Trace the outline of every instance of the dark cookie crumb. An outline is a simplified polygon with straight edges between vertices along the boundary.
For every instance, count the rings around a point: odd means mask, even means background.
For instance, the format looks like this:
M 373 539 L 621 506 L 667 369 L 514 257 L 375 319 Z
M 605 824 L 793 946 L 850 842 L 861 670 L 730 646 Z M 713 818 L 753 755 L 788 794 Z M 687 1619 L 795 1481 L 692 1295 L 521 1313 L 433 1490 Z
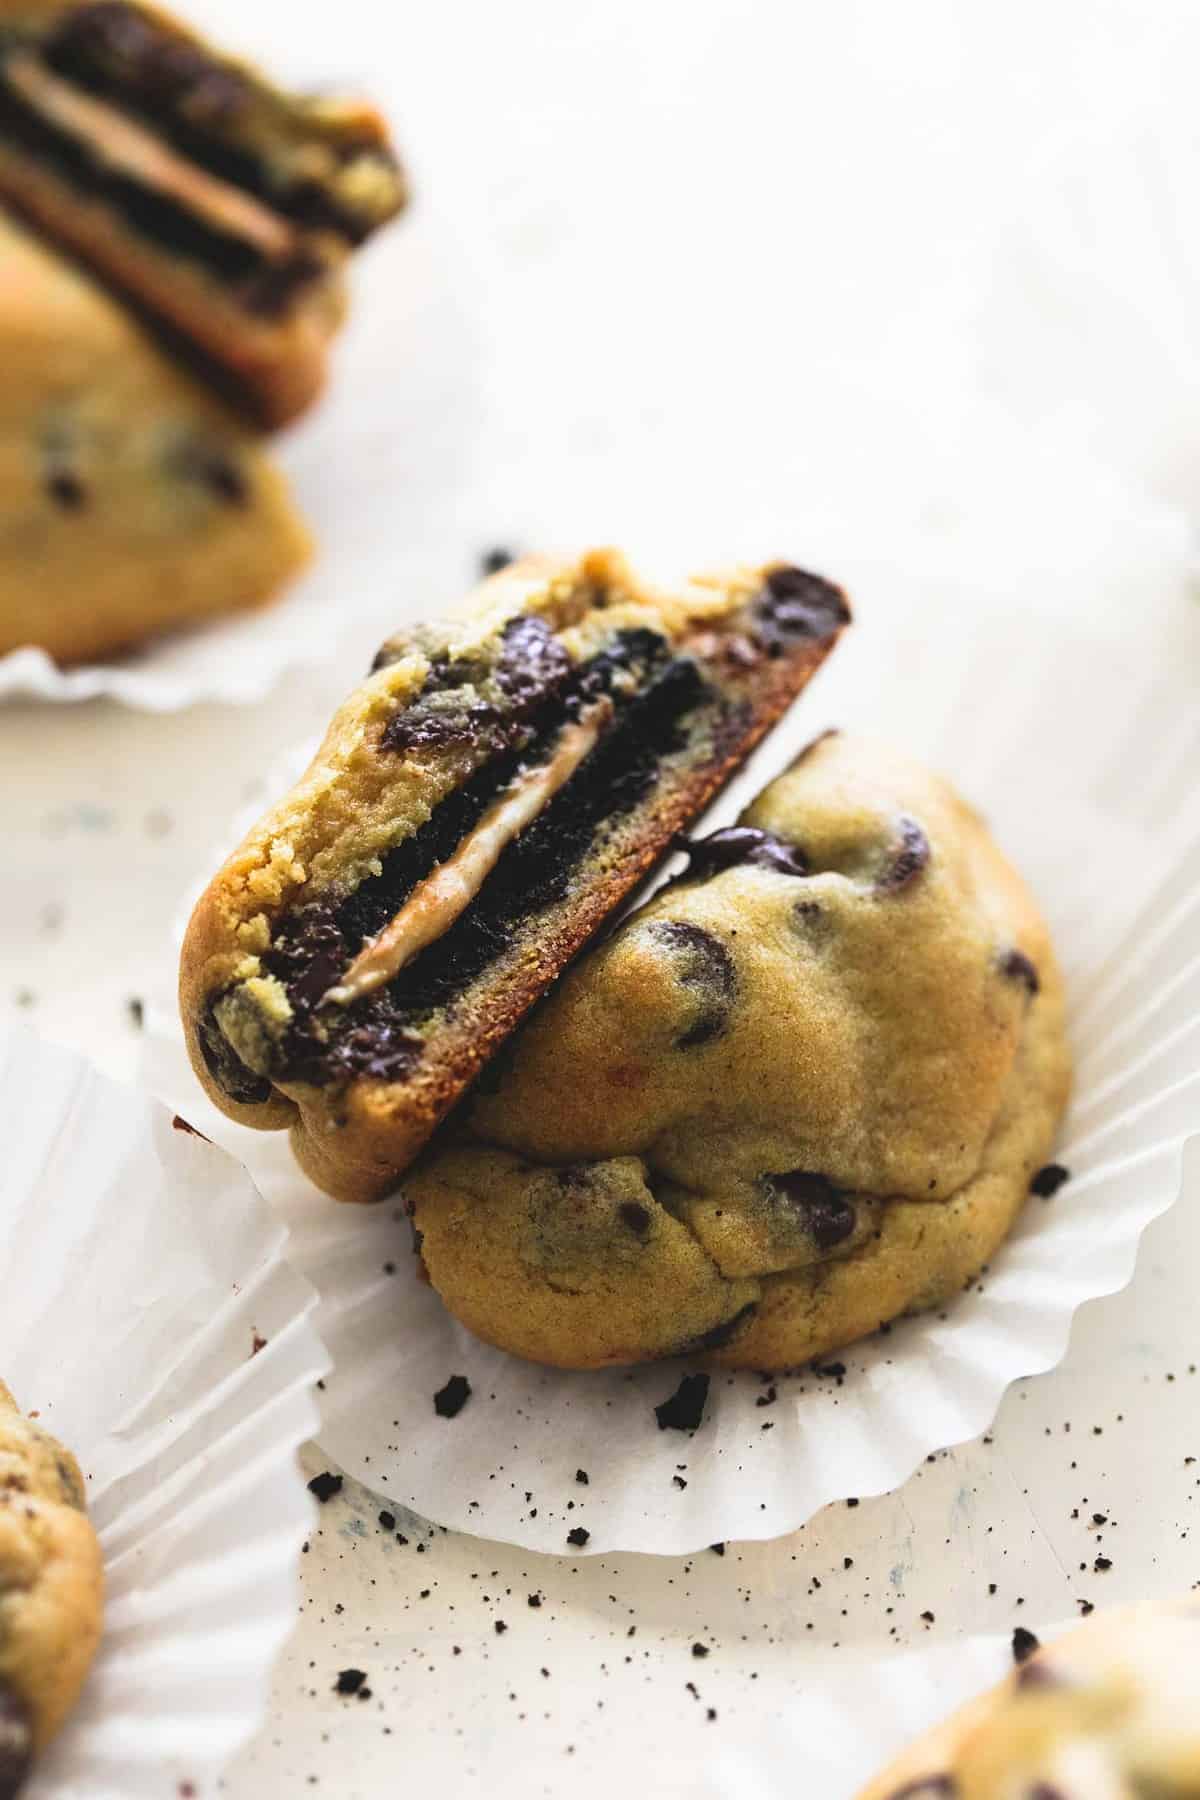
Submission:
M 576 1527 L 567 1533 L 567 1542 L 577 1548 L 582 1548 L 587 1544 L 590 1538 L 590 1532 L 582 1527 Z
M 321 1504 L 325 1504 L 343 1489 L 343 1476 L 329 1471 L 324 1471 L 313 1478 L 307 1483 L 308 1489 Z
M 589 1485 L 589 1477 L 587 1472 L 581 1468 L 576 1470 L 575 1477 L 576 1483 L 582 1485 Z
M 1051 1163 L 1039 1170 L 1033 1177 L 1030 1184 L 1030 1190 L 1034 1195 L 1046 1199 L 1052 1198 L 1070 1178 L 1070 1172 L 1063 1164 Z
M 339 1694 L 353 1695 L 359 1692 L 367 1678 L 365 1671 L 354 1668 L 348 1668 L 338 1672 L 334 1691 Z
M 378 1516 L 378 1523 L 382 1530 L 389 1533 L 394 1532 L 396 1525 L 396 1520 L 394 1514 L 387 1510 L 381 1510 Z
M 726 1544 L 722 1541 L 709 1546 L 710 1550 L 717 1555 L 723 1557 L 726 1552 Z
M 516 553 L 509 549 L 501 546 L 495 546 L 482 553 L 479 559 L 479 566 L 482 576 L 487 577 L 499 573 L 518 559 Z
M 703 1373 L 683 1377 L 673 1395 L 654 1408 L 660 1430 L 671 1429 L 688 1432 L 698 1429 L 702 1421 L 710 1385 L 710 1376 Z
M 465 1405 L 471 1394 L 471 1387 L 466 1377 L 459 1375 L 452 1375 L 443 1388 L 434 1395 L 435 1412 L 441 1417 L 449 1419 L 457 1416 Z
M 137 997 L 131 997 L 127 1002 L 127 1008 L 131 1025 L 136 1030 L 140 1030 L 144 1027 L 145 1010 L 143 1001 Z
M 691 1652 L 694 1658 L 705 1658 L 710 1654 L 709 1647 L 700 1642 L 694 1642 L 691 1648 Z
M 1041 1645 L 1036 1635 L 1024 1627 L 1019 1626 L 1014 1629 L 1012 1637 L 1012 1652 L 1015 1664 L 1022 1665 Z

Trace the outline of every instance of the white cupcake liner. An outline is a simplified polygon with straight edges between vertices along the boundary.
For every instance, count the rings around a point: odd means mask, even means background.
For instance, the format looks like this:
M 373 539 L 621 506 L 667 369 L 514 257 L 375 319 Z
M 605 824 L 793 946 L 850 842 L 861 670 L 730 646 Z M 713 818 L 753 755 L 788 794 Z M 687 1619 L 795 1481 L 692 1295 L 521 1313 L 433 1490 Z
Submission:
M 1128 1282 L 1142 1229 L 1177 1197 L 1182 1143 L 1200 1124 L 1200 806 L 1190 771 L 1200 766 L 1200 722 L 1193 701 L 1200 656 L 1200 621 L 1181 600 L 1156 609 L 1164 653 L 1139 624 L 1135 645 L 996 600 L 981 558 L 982 603 L 972 613 L 949 583 L 919 583 L 865 567 L 850 575 L 860 620 L 814 689 L 713 810 L 705 826 L 724 822 L 817 731 L 830 724 L 880 733 L 950 774 L 986 814 L 1043 903 L 1063 957 L 1079 1064 L 1076 1096 L 1058 1153 L 1073 1177 L 1049 1203 L 1033 1197 L 987 1278 L 949 1307 L 840 1353 L 844 1378 L 787 1377 L 768 1410 L 754 1375 L 714 1374 L 703 1428 L 693 1437 L 657 1430 L 653 1407 L 672 1393 L 687 1363 L 582 1375 L 535 1368 L 476 1342 L 418 1279 L 399 1203 L 361 1212 L 326 1203 L 294 1170 L 284 1138 L 233 1127 L 209 1107 L 204 1128 L 242 1155 L 292 1230 L 291 1253 L 321 1293 L 320 1325 L 336 1366 L 322 1399 L 321 1445 L 340 1466 L 397 1502 L 445 1525 L 544 1551 L 566 1552 L 573 1527 L 588 1531 L 587 1551 L 685 1552 L 718 1540 L 775 1536 L 795 1528 L 832 1500 L 895 1488 L 928 1453 L 980 1434 L 1012 1380 L 1048 1369 L 1062 1357 L 1075 1308 Z M 196 1104 L 164 971 L 147 1041 L 146 1080 L 159 1091 Z M 1183 579 L 1176 558 L 1085 572 L 1094 591 L 1117 579 L 1126 604 L 1154 620 L 1153 600 L 1138 585 Z M 453 1373 L 468 1376 L 473 1396 L 456 1421 L 436 1416 L 432 1397 Z
M 97 1075 L 81 1058 L 10 1027 L 0 1027 L 0 1137 L 6 1146 L 0 1222 L 4 1304 L 0 1312 L 0 1373 L 19 1401 L 74 1451 L 86 1478 L 90 1512 L 104 1552 L 107 1591 L 103 1640 L 78 1706 L 37 1767 L 29 1800 L 157 1800 L 180 1793 L 214 1794 L 221 1769 L 265 1715 L 272 1663 L 296 1617 L 299 1550 L 314 1513 L 295 1455 L 316 1424 L 314 1385 L 329 1363 L 313 1325 L 314 1292 L 283 1259 L 285 1232 L 264 1206 L 243 1169 L 204 1139 L 174 1126 L 170 1111 Z

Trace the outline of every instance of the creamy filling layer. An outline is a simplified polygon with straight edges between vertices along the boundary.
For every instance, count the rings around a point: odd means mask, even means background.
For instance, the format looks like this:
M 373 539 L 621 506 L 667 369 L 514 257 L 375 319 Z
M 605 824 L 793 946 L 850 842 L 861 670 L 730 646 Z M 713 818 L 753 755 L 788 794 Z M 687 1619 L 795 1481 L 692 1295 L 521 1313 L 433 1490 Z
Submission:
M 604 697 L 564 730 L 550 760 L 521 774 L 492 806 L 456 852 L 420 885 L 388 926 L 359 953 L 339 984 L 329 989 L 322 1002 L 346 1005 L 394 979 L 412 958 L 446 932 L 478 894 L 506 848 L 537 818 L 553 795 L 566 784 L 596 744 L 613 715 L 612 701 Z

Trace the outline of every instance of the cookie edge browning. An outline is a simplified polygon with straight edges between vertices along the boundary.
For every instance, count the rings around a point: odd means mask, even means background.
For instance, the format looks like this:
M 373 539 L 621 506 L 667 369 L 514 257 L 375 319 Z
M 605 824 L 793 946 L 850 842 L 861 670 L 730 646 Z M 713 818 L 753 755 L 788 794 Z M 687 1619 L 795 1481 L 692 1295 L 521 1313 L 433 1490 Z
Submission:
M 277 429 L 295 420 L 317 399 L 326 382 L 329 348 L 347 313 L 348 298 L 341 266 L 335 264 L 316 280 L 295 312 L 281 320 L 266 323 L 223 299 L 218 281 L 196 280 L 193 300 L 186 259 L 173 257 L 148 238 L 144 255 L 122 250 L 128 230 L 103 202 L 88 201 L 32 159 L 0 144 L 0 197 L 58 247 L 79 258 L 102 282 L 108 282 L 173 338 L 193 350 L 204 368 L 215 371 L 229 384 L 231 394 L 264 428 Z M 170 271 L 174 261 L 186 272 L 182 284 Z
M 800 640 L 788 654 L 763 662 L 764 678 L 755 697 L 752 717 L 732 748 L 694 773 L 654 815 L 654 835 L 620 858 L 583 900 L 569 897 L 551 909 L 554 916 L 539 944 L 537 957 L 508 972 L 504 999 L 482 1031 L 459 1026 L 440 1058 L 425 1056 L 410 1081 L 391 1083 L 358 1077 L 330 1104 L 327 1089 L 313 1088 L 296 1100 L 277 1092 L 259 1104 L 243 1105 L 230 1100 L 210 1076 L 196 1026 L 214 991 L 203 978 L 213 961 L 230 960 L 229 934 L 222 918 L 223 871 L 219 871 L 196 904 L 181 953 L 179 998 L 189 1059 L 208 1096 L 226 1116 L 259 1129 L 289 1128 L 296 1161 L 315 1184 L 336 1199 L 362 1203 L 377 1201 L 393 1190 L 430 1135 L 573 957 L 670 849 L 672 838 L 695 819 L 807 685 L 835 646 L 853 615 L 842 588 L 829 584 L 842 600 L 845 618 L 824 637 Z M 576 565 L 533 557 L 517 568 L 542 574 Z M 344 707 L 334 717 L 312 766 L 319 765 L 336 738 Z M 385 1133 L 390 1150 L 384 1161 L 373 1148 Z

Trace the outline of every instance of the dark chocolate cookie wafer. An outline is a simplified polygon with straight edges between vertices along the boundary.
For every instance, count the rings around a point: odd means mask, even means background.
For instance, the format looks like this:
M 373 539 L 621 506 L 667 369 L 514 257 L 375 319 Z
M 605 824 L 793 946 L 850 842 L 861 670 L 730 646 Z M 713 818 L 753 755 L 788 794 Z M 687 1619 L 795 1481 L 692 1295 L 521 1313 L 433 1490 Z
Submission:
M 257 72 L 216 52 L 165 12 L 125 0 L 0 0 L 0 191 L 53 237 L 78 254 L 225 375 L 234 391 L 270 424 L 286 421 L 311 401 L 323 378 L 327 345 L 345 310 L 340 275 L 349 251 L 405 204 L 404 181 L 378 115 L 358 102 L 290 96 L 269 85 Z
M 291 1127 L 297 1156 L 317 1183 L 340 1198 L 369 1200 L 388 1192 L 437 1124 L 541 994 L 709 800 L 822 663 L 850 616 L 841 591 L 815 576 L 778 564 L 660 590 L 638 580 L 617 553 L 595 552 L 574 563 L 532 558 L 491 577 L 457 616 L 385 644 L 373 672 L 337 714 L 312 766 L 295 790 L 257 826 L 212 882 L 193 914 L 181 960 L 181 1006 L 193 1064 L 212 1097 L 231 1117 L 265 1128 Z

